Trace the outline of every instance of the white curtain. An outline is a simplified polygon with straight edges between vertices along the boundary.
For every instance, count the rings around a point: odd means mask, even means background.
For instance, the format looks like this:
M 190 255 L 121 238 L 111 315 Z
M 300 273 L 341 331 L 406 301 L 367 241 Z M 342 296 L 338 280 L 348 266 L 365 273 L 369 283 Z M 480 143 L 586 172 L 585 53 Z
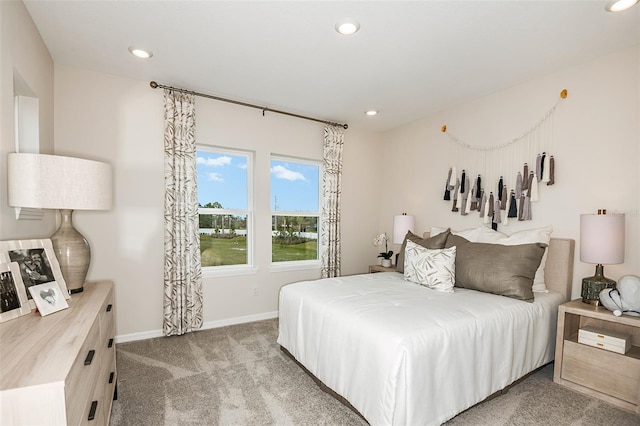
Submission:
M 165 161 L 165 205 L 164 212 L 165 222 L 164 245 L 165 250 L 164 263 L 163 333 L 167 336 L 184 334 L 202 326 L 202 281 L 200 257 L 199 222 L 196 177 L 195 116 L 194 95 L 164 90 L 164 116 L 165 120 L 164 139 Z
M 335 126 L 325 126 L 323 149 L 324 153 L 323 186 L 323 198 L 321 232 L 321 239 L 323 247 L 321 275 L 324 278 L 340 276 L 341 260 L 340 209 L 342 163 L 344 136 L 343 127 Z

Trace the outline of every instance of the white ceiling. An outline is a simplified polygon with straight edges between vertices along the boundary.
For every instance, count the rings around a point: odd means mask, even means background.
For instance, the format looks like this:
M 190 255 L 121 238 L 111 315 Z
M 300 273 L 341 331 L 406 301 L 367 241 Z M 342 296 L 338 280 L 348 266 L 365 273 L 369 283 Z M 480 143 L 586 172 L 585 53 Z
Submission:
M 24 1 L 56 64 L 61 64 L 170 85 L 378 131 L 392 128 L 468 100 L 640 43 L 640 5 L 620 14 L 604 12 L 607 1 L 592 0 L 538 1 L 283 1 Z M 362 29 L 353 36 L 342 36 L 334 30 L 335 23 L 344 17 L 359 20 Z M 152 50 L 155 56 L 147 60 L 136 59 L 126 50 L 133 45 Z M 379 109 L 378 117 L 366 117 L 364 110 Z

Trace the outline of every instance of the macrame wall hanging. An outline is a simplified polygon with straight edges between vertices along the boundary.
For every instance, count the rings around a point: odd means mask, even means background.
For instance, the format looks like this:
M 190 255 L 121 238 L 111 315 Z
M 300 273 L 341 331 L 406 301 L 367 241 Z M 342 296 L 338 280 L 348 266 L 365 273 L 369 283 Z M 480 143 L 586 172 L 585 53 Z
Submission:
M 443 199 L 451 203 L 451 211 L 464 216 L 476 215 L 486 224 L 491 224 L 492 229 L 497 229 L 498 224 L 508 225 L 511 220 L 524 221 L 533 219 L 532 204 L 539 201 L 542 187 L 554 185 L 556 164 L 554 158 L 553 115 L 560 102 L 567 97 L 568 92 L 565 88 L 556 102 L 541 119 L 519 136 L 500 144 L 491 146 L 478 146 L 467 143 L 448 131 L 445 124 L 440 130 L 447 135 L 449 140 L 449 154 L 451 163 L 446 179 Z

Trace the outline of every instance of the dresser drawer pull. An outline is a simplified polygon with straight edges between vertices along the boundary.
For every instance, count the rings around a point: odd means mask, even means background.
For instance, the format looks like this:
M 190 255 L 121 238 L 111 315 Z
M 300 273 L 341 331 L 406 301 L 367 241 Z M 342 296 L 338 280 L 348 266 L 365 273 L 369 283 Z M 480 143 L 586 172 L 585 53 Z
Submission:
M 90 365 L 92 362 L 93 358 L 95 354 L 95 350 L 90 350 L 88 353 L 86 359 L 85 357 L 84 365 Z
M 115 373 L 114 372 L 110 372 L 109 379 L 108 383 L 110 384 L 113 383 Z
M 112 304 L 108 304 L 106 308 L 106 312 L 110 312 L 112 309 Z
M 108 342 L 108 348 L 110 348 L 114 345 L 113 344 L 114 339 L 112 338 L 110 338 Z
M 90 411 L 88 417 L 88 421 L 90 421 L 94 420 L 97 409 L 98 401 L 92 401 Z

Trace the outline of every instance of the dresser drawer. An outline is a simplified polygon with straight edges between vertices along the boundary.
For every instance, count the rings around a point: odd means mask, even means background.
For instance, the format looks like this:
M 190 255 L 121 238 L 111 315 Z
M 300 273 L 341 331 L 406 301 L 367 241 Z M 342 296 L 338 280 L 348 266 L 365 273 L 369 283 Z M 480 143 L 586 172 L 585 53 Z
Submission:
M 95 388 L 88 402 L 80 423 L 82 425 L 107 425 L 111 409 L 116 380 L 115 347 L 103 353 L 102 363 Z
M 108 341 L 108 339 L 113 339 L 115 334 L 115 322 L 114 317 L 115 315 L 114 308 L 113 291 L 111 291 L 106 298 L 101 307 L 99 313 L 100 329 L 100 333 L 101 337 L 104 341 Z
M 87 403 L 95 388 L 95 378 L 100 370 L 100 360 L 105 350 L 100 338 L 100 324 L 96 317 L 87 338 L 83 344 L 76 358 L 65 383 L 65 394 L 67 414 L 69 420 L 67 424 L 78 424 L 83 414 L 86 409 Z
M 630 403 L 637 404 L 638 400 L 638 389 L 640 389 L 640 359 L 625 358 L 626 363 L 620 363 L 622 355 L 571 341 L 565 339 L 563 353 L 561 378 L 598 391 Z

